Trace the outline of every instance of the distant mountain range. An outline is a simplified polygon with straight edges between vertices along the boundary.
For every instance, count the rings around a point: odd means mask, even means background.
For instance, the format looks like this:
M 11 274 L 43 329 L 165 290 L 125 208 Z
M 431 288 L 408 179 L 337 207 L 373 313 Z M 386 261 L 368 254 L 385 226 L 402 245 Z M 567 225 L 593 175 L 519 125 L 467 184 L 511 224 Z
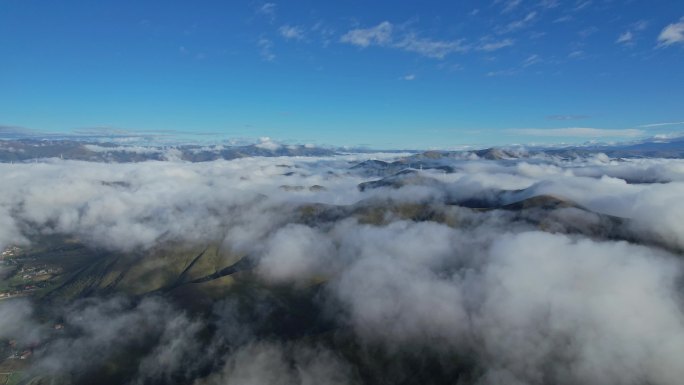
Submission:
M 174 159 L 195 162 L 211 161 L 219 159 L 232 159 L 257 156 L 271 157 L 278 156 L 330 156 L 342 153 L 357 152 L 374 152 L 367 149 L 336 149 L 316 147 L 304 145 L 257 144 L 233 146 L 229 145 L 205 145 L 145 146 L 95 142 L 65 139 L 6 138 L 0 140 L 0 162 L 22 162 L 39 159 L 56 158 L 101 162 L 115 162 L 119 163 Z M 654 138 L 632 143 L 609 145 L 589 145 L 558 147 L 495 147 L 477 150 L 445 151 L 432 151 L 418 152 L 391 164 L 374 160 L 358 165 L 358 169 L 369 175 L 387 175 L 388 171 L 398 172 L 408 166 L 434 168 L 446 167 L 439 164 L 441 159 L 471 159 L 504 160 L 551 156 L 559 158 L 575 159 L 602 153 L 612 158 L 684 158 L 684 137 L 661 139 Z
M 165 160 L 176 159 L 194 162 L 212 161 L 219 159 L 232 159 L 257 156 L 328 156 L 336 154 L 334 150 L 300 145 L 284 145 L 262 146 L 258 145 L 230 146 L 219 145 L 211 146 L 190 145 L 170 146 L 146 146 L 124 145 L 109 143 L 95 143 L 72 140 L 53 140 L 20 139 L 16 140 L 0 140 L 0 162 L 23 162 L 36 159 L 55 158 L 101 162 L 116 162 L 120 163 L 145 161 L 150 160 Z

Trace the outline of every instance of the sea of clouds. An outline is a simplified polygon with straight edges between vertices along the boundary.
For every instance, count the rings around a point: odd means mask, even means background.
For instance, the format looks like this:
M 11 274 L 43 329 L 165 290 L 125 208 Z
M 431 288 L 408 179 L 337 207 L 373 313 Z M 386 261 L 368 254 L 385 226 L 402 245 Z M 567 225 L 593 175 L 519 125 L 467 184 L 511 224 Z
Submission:
M 402 357 L 425 367 L 429 361 L 455 375 L 452 382 L 486 384 L 680 384 L 684 375 L 684 265 L 684 161 L 659 159 L 612 159 L 601 155 L 570 160 L 547 157 L 514 160 L 446 159 L 453 172 L 432 169 L 416 170 L 417 182 L 360 191 L 358 184 L 378 179 L 351 167 L 369 158 L 392 160 L 396 154 L 353 154 L 322 158 L 304 157 L 248 158 L 197 163 L 177 161 L 152 161 L 137 163 L 99 163 L 53 159 L 36 163 L 0 164 L 0 250 L 13 244 L 25 247 L 42 234 L 69 234 L 94 248 L 140 255 L 168 242 L 220 245 L 256 260 L 255 272 L 265 285 L 309 286 L 313 280 L 324 280 L 318 300 L 337 326 L 348 331 L 370 357 L 377 348 L 389 357 Z M 81 299 L 57 312 L 76 332 L 40 347 L 31 368 L 35 373 L 80 379 L 108 360 L 140 345 L 137 370 L 128 383 L 261 384 L 345 384 L 385 378 L 387 383 L 412 383 L 415 368 L 388 365 L 368 369 L 362 356 L 355 361 L 330 347 L 278 338 L 262 338 L 229 299 L 216 302 L 210 317 L 198 317 L 159 296 L 133 299 L 119 296 Z M 350 214 L 312 222 L 298 220 L 302 207 L 382 207 L 420 204 L 444 215 L 447 220 L 412 220 L 387 212 L 379 223 L 367 223 Z M 34 302 L 23 300 L 0 302 L 0 337 L 40 342 L 46 334 Z M 512 209 L 471 209 L 457 204 L 479 198 L 499 207 L 546 195 L 569 204 L 558 208 L 539 208 L 527 217 Z M 466 379 L 448 371 L 465 360 L 474 368 Z M 214 332 L 210 339 L 202 333 L 209 325 Z

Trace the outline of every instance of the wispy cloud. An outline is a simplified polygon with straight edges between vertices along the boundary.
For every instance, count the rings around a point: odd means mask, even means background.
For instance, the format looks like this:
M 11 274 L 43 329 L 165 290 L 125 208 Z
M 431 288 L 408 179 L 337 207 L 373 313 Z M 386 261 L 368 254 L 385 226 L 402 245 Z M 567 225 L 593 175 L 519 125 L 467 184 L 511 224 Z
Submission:
M 257 43 L 260 49 L 260 55 L 264 61 L 271 61 L 275 60 L 275 55 L 273 52 L 273 42 L 266 38 L 260 38 Z
M 590 26 L 579 31 L 578 34 L 581 38 L 585 39 L 589 37 L 599 31 L 599 29 L 595 26 Z
M 514 45 L 515 40 L 508 38 L 502 40 L 496 41 L 484 42 L 479 45 L 476 49 L 482 51 L 490 52 Z
M 539 4 L 539 6 L 545 9 L 552 9 L 558 7 L 560 4 L 559 0 L 542 0 Z
M 39 132 L 39 131 L 20 126 L 4 125 L 0 124 L 0 138 L 5 138 L 12 137 L 10 138 L 18 137 L 33 136 L 43 134 Z
M 661 32 L 658 37 L 658 47 L 666 47 L 675 44 L 684 44 L 684 16 L 678 22 L 667 25 Z
M 258 8 L 257 10 L 257 14 L 259 14 L 274 18 L 276 14 L 277 4 L 273 3 L 268 2 L 270 3 L 265 3 Z
M 553 23 L 563 23 L 571 21 L 574 19 L 573 16 L 569 15 L 564 15 L 560 17 L 559 17 L 554 20 L 553 19 Z
M 427 38 L 423 38 L 412 32 L 400 37 L 395 38 L 394 33 L 395 29 L 391 22 L 385 21 L 376 26 L 368 28 L 360 28 L 351 30 L 344 34 L 340 39 L 341 42 L 358 46 L 364 48 L 371 46 L 378 46 L 389 47 L 419 54 L 427 57 L 441 59 L 452 53 L 469 51 L 469 47 L 465 45 L 463 39 L 455 40 L 434 40 Z
M 640 32 L 645 30 L 648 26 L 649 22 L 645 20 L 641 20 L 631 24 L 627 30 L 621 34 L 619 36 L 616 40 L 616 44 L 629 45 L 633 45 L 635 39 Z
M 191 50 L 184 46 L 180 46 L 178 50 L 179 53 L 184 56 L 191 56 L 195 59 L 197 60 L 201 60 L 206 59 L 207 55 L 203 52 L 192 52 Z
M 574 50 L 568 54 L 568 57 L 574 59 L 581 58 L 585 56 L 585 52 L 582 50 Z
M 519 70 L 514 68 L 510 68 L 510 69 L 499 70 L 487 72 L 485 76 L 489 77 L 512 76 L 520 72 Z
M 530 55 L 518 66 L 506 69 L 487 72 L 485 76 L 489 77 L 510 76 L 515 75 L 521 72 L 525 69 L 538 63 L 542 62 L 541 57 L 537 54 Z
M 619 36 L 616 41 L 617 44 L 621 44 L 626 45 L 631 44 L 633 39 L 633 33 L 630 31 L 626 31 Z
M 637 31 L 641 31 L 645 30 L 648 27 L 649 23 L 649 22 L 645 20 L 641 20 L 636 22 L 632 25 L 632 28 Z
M 330 45 L 335 34 L 335 30 L 322 20 L 318 20 L 311 28 L 311 32 L 317 35 L 321 41 L 324 48 Z
M 650 128 L 666 126 L 679 125 L 684 125 L 684 121 L 680 121 L 682 122 L 670 122 L 656 123 L 641 125 L 637 127 L 641 128 Z
M 560 121 L 579 120 L 586 119 L 590 117 L 591 116 L 585 115 L 548 115 L 545 119 L 552 120 Z
M 535 11 L 530 12 L 523 18 L 512 22 L 507 25 L 500 31 L 503 33 L 513 32 L 521 29 L 526 27 L 534 21 L 537 16 L 537 12 Z
M 521 67 L 526 68 L 533 65 L 538 63 L 541 62 L 541 59 L 539 55 L 535 54 L 528 56 L 523 62 Z
M 636 129 L 607 129 L 583 127 L 571 127 L 567 128 L 550 128 L 546 129 L 540 128 L 511 129 L 507 131 L 513 134 L 542 137 L 583 137 L 587 138 L 636 137 L 644 135 L 644 131 Z
M 590 0 L 578 0 L 574 9 L 576 11 L 582 10 L 588 7 L 592 4 L 592 1 Z
M 407 81 L 412 81 L 416 79 L 416 75 L 414 74 L 408 74 L 404 76 L 400 79 Z
M 463 43 L 463 40 L 443 41 L 417 37 L 416 35 L 410 34 L 395 45 L 396 47 L 409 52 L 413 52 L 427 57 L 441 59 L 452 53 L 465 52 L 470 49 Z
M 289 40 L 293 39 L 296 40 L 300 40 L 304 38 L 304 31 L 302 27 L 296 26 L 284 25 L 279 28 L 279 32 L 282 37 Z
M 389 21 L 384 21 L 374 27 L 362 29 L 362 28 L 350 30 L 342 36 L 340 40 L 341 42 L 350 44 L 365 48 L 371 45 L 387 45 L 392 39 L 393 26 Z
M 517 8 L 522 2 L 522 0 L 510 0 L 503 2 L 503 8 L 501 12 L 502 13 L 507 13 L 511 12 Z M 501 3 L 502 1 L 498 0 L 497 3 Z

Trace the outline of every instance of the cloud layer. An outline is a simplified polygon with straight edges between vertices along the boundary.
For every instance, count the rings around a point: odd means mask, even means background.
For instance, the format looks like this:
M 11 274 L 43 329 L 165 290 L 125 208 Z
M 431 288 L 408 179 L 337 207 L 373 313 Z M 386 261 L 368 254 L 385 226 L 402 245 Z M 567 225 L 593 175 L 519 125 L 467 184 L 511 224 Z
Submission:
M 521 158 L 522 150 L 479 153 L 427 153 L 403 158 L 393 154 L 356 154 L 317 158 L 249 158 L 198 163 L 166 161 L 120 164 L 49 160 L 40 163 L 0 164 L 4 181 L 0 198 L 0 249 L 16 244 L 28 248 L 49 234 L 70 235 L 94 250 L 123 253 L 143 261 L 165 244 L 216 245 L 253 261 L 253 269 L 236 278 L 235 289 L 200 311 L 185 308 L 179 290 L 129 297 L 121 293 L 83 298 L 57 306 L 36 300 L 0 301 L 0 337 L 35 346 L 29 373 L 73 383 L 84 383 L 115 361 L 123 368 L 112 375 L 123 383 L 193 383 L 199 385 L 234 383 L 330 384 L 425 381 L 439 383 L 447 379 L 476 384 L 628 384 L 632 383 L 677 384 L 684 375 L 684 320 L 682 291 L 684 236 L 684 162 L 677 159 L 612 159 L 601 153 L 568 158 L 544 153 Z M 66 325 L 66 333 L 56 332 L 45 319 L 58 319 Z M 370 156 L 378 159 L 358 165 Z M 124 361 L 132 353 L 134 363 Z

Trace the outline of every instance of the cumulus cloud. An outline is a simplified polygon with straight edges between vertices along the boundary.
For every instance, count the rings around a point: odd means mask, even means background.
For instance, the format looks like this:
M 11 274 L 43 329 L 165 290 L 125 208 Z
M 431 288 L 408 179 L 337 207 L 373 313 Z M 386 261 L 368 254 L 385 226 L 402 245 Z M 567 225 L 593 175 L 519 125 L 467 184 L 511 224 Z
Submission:
M 260 260 L 259 271 L 269 280 L 290 282 L 298 280 L 311 279 L 330 273 L 336 262 L 333 257 L 335 250 L 334 245 L 330 239 L 322 235 L 319 231 L 303 225 L 289 225 L 280 229 L 268 240 Z
M 412 343 L 431 344 L 436 338 L 456 337 L 466 321 L 466 314 L 461 305 L 462 295 L 449 277 L 440 277 L 437 267 L 443 267 L 442 262 L 453 254 L 456 239 L 448 227 L 431 223 L 417 224 L 406 222 L 395 222 L 386 227 L 362 226 L 344 222 L 334 233 L 340 238 L 342 259 L 350 261 L 349 267 L 335 284 L 334 289 L 342 301 L 348 304 L 350 311 L 350 321 L 360 335 L 371 340 L 377 339 L 392 344 Z M 412 240 L 423 239 L 420 243 Z
M 282 146 L 280 144 L 274 141 L 269 137 L 262 137 L 260 138 L 259 138 L 255 146 L 259 148 L 262 148 L 267 150 L 271 150 L 273 151 L 278 149 Z
M 661 32 L 658 37 L 658 47 L 665 47 L 670 46 L 676 44 L 680 44 L 684 43 L 684 17 L 678 22 L 670 24 L 663 28 Z
M 682 374 L 681 369 L 673 360 L 681 346 L 682 314 L 673 295 L 681 268 L 680 262 L 661 253 L 623 243 L 595 243 L 589 240 L 575 241 L 567 237 L 540 233 L 524 233 L 517 236 L 505 236 L 495 241 L 491 251 L 492 262 L 484 271 L 485 298 L 476 321 L 482 326 L 484 348 L 495 355 L 487 376 L 495 382 L 503 379 L 534 383 L 542 381 L 597 384 L 606 383 L 627 383 L 637 377 L 653 383 L 674 384 Z M 528 266 L 535 266 L 534 273 Z

